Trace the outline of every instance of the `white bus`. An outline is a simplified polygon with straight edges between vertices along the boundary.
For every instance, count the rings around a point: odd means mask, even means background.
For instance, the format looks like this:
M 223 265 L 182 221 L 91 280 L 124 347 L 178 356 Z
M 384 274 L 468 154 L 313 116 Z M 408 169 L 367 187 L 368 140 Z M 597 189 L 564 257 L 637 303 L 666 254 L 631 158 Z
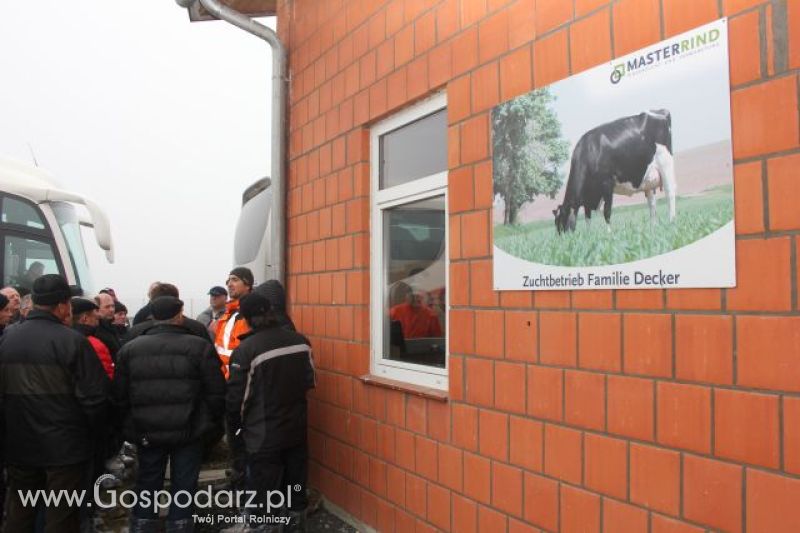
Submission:
M 2 261 L 0 265 L 0 277 L 3 286 L 12 285 L 30 289 L 34 279 L 43 274 L 57 273 L 63 275 L 71 285 L 79 287 L 87 294 L 93 294 L 94 290 L 80 229 L 81 225 L 93 228 L 97 243 L 104 251 L 108 261 L 113 263 L 113 248 L 108 218 L 98 205 L 81 195 L 62 190 L 55 186 L 52 176 L 40 168 L 9 159 L 0 159 L 0 240 L 2 244 Z M 77 209 L 75 205 L 83 205 L 85 209 Z
M 234 244 L 234 265 L 248 267 L 253 273 L 256 283 L 261 283 L 273 277 L 271 270 L 272 262 L 270 257 L 271 249 L 272 219 L 270 215 L 272 210 L 272 191 L 270 178 L 266 177 L 256 181 L 245 190 L 242 197 L 242 207 L 235 231 Z

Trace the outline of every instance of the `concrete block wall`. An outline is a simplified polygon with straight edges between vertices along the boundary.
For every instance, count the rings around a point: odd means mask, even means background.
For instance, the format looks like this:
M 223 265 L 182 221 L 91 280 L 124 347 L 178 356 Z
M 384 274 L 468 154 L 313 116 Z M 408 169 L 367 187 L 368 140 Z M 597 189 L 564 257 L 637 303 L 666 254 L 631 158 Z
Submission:
M 800 531 L 800 264 L 800 115 L 798 111 L 800 52 L 800 0 L 279 0 L 278 30 L 289 46 L 291 76 L 288 203 L 288 285 L 291 315 L 314 345 L 319 381 L 310 403 L 311 479 L 331 501 L 379 531 L 527 532 L 584 531 L 660 533 L 713 531 L 783 533 Z M 736 289 L 555 292 L 496 292 L 492 290 L 491 233 L 492 178 L 489 115 L 493 105 L 723 16 L 729 16 L 738 284 Z M 449 393 L 447 402 L 364 384 L 359 377 L 369 372 L 369 183 L 369 126 L 440 89 L 448 95 L 449 227 L 450 234 Z

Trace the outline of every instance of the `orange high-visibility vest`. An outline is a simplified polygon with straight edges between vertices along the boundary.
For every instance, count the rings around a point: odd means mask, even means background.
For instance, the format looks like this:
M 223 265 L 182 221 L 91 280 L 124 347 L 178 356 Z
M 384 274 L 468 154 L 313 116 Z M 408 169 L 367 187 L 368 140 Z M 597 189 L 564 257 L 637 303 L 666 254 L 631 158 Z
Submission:
M 217 324 L 215 339 L 215 346 L 221 362 L 221 369 L 226 380 L 229 378 L 229 369 L 230 357 L 233 351 L 239 345 L 239 336 L 249 331 L 249 327 L 244 319 L 239 313 L 239 299 L 227 303 L 225 312 L 219 320 Z

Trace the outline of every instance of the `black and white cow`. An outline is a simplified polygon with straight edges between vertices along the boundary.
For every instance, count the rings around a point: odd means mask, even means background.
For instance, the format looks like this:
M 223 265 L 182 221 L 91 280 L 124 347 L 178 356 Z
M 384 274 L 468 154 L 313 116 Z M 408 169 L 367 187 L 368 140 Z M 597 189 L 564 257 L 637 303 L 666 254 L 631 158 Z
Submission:
M 553 212 L 558 233 L 574 230 L 578 211 L 583 207 L 587 221 L 591 216 L 591 212 L 597 209 L 602 201 L 605 221 L 610 224 L 613 194 L 622 194 L 630 196 L 639 192 L 645 192 L 650 209 L 651 220 L 655 219 L 655 190 L 662 186 L 667 198 L 670 222 L 674 220 L 676 186 L 672 148 L 671 117 L 669 110 L 652 110 L 637 115 L 621 118 L 592 129 L 582 135 L 573 150 L 569 175 L 563 202 Z

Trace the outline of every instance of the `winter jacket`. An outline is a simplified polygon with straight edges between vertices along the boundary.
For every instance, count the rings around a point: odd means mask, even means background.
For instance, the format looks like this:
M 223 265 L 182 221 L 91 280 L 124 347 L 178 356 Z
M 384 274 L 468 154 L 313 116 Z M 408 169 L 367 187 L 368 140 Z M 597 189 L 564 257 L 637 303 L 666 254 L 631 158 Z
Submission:
M 195 320 L 184 316 L 184 320 L 183 327 L 190 333 L 210 343 L 213 342 L 207 330 L 202 324 Z M 154 326 L 155 321 L 152 317 L 131 328 L 123 340 L 123 344 L 127 343 L 141 335 Z
M 148 329 L 141 335 L 124 345 L 118 355 L 112 389 L 114 402 L 120 412 L 123 434 L 127 439 L 144 446 L 180 446 L 200 438 L 217 429 L 224 412 L 225 383 L 219 368 L 217 356 L 210 342 L 200 339 L 180 325 L 158 324 Z
M 307 412 L 306 391 L 315 386 L 311 347 L 309 342 L 303 335 L 278 326 L 252 331 L 240 337 L 241 342 L 231 357 L 230 376 L 226 398 L 226 414 L 230 429 L 240 429 L 248 453 L 279 450 L 305 443 L 307 436 Z
M 95 336 L 96 328 L 81 324 L 74 324 L 73 329 L 86 336 L 102 365 L 105 372 L 110 379 L 113 379 L 114 367 L 113 359 L 107 346 Z
M 209 306 L 196 317 L 196 320 L 206 327 L 212 339 L 215 337 L 217 325 L 218 321 L 225 312 L 225 308 L 223 308 L 219 311 L 215 311 L 212 307 Z
M 247 323 L 239 313 L 239 299 L 228 302 L 225 312 L 219 320 L 217 326 L 215 341 L 216 348 L 222 367 L 223 374 L 227 380 L 229 374 L 229 365 L 230 357 L 240 341 L 240 337 L 249 331 L 249 327 Z
M 95 331 L 94 336 L 96 337 L 106 345 L 111 355 L 112 359 L 116 360 L 116 356 L 122 344 L 112 320 L 104 319 L 100 319 L 99 323 Z
M 3 414 L 6 458 L 8 464 L 39 467 L 72 465 L 88 460 L 92 455 L 92 443 L 97 429 L 107 422 L 109 381 L 98 358 L 86 337 L 64 325 L 50 312 L 33 309 L 24 322 L 6 332 L 0 339 L 0 407 Z

